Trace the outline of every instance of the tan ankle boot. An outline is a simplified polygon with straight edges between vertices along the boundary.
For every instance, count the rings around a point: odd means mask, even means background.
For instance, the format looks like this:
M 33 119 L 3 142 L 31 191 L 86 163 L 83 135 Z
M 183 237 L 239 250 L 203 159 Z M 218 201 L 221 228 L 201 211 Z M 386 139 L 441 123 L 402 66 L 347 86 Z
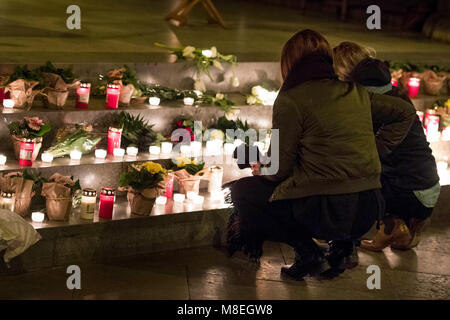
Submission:
M 394 239 L 391 245 L 392 248 L 400 250 L 407 250 L 416 247 L 419 243 L 421 239 L 421 235 L 428 221 L 428 219 L 424 220 L 420 219 L 416 219 L 412 218 L 410 222 L 410 227 L 408 228 L 409 230 L 411 238 L 409 242 L 405 237 L 403 241 L 397 241 Z
M 411 245 L 412 237 L 410 231 L 404 220 L 400 219 L 395 219 L 395 225 L 394 229 L 392 233 L 393 236 L 391 246 L 394 249 L 405 250 L 409 249 L 410 243 Z
M 391 234 L 387 234 L 383 231 L 385 231 L 385 224 L 381 224 L 380 227 L 373 240 L 362 240 L 361 243 L 361 248 L 372 251 L 380 251 L 386 247 L 389 246 L 392 241 L 392 232 Z

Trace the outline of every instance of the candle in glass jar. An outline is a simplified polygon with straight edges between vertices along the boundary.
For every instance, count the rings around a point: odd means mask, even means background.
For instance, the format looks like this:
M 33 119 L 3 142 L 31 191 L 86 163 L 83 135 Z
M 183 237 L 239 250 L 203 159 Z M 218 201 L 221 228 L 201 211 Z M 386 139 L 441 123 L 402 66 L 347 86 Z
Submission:
M 24 166 L 32 166 L 32 157 L 34 149 L 34 142 L 30 139 L 24 139 L 20 141 L 19 164 L 19 165 Z
M 439 127 L 440 117 L 436 115 L 430 115 L 428 119 L 426 130 L 426 132 L 428 140 L 433 141 L 434 141 L 438 140 L 439 136 Z
M 122 148 L 115 148 L 113 152 L 113 155 L 116 157 L 123 157 L 125 153 L 125 150 Z
M 158 97 L 150 97 L 149 100 L 150 105 L 154 106 L 158 106 L 160 103 L 160 98 Z
M 184 202 L 185 198 L 185 195 L 180 193 L 175 193 L 173 197 L 175 203 L 176 202 L 180 203 Z
M 198 193 L 194 191 L 187 191 L 186 197 L 188 198 L 186 199 L 193 200 L 194 197 L 198 195 Z
M 15 104 L 15 103 L 13 99 L 4 99 L 3 102 L 3 106 L 6 108 L 14 108 Z
M 223 168 L 218 166 L 214 166 L 209 169 L 210 171 L 210 176 L 209 180 L 208 191 L 209 193 L 220 192 L 222 189 L 223 169 Z
M 191 151 L 194 156 L 198 156 L 202 154 L 202 142 L 200 141 L 191 141 L 190 148 L 191 146 Z
M 130 146 L 131 147 L 127 147 L 126 151 L 127 155 L 132 156 L 137 156 L 138 152 L 138 148 Z
M 161 152 L 164 154 L 170 154 L 172 151 L 173 146 L 171 142 L 162 142 L 161 145 Z
M 184 104 L 190 106 L 192 106 L 193 105 L 195 101 L 194 98 L 190 97 L 185 97 L 183 100 Z
M 41 212 L 32 212 L 32 216 L 31 217 L 33 222 L 39 222 L 39 223 L 43 222 L 45 218 L 45 214 Z
M 45 152 L 41 154 L 41 158 L 42 162 L 50 163 L 52 162 L 54 157 L 53 156 L 51 153 Z
M 105 107 L 108 109 L 117 109 L 118 107 L 120 91 L 120 85 L 109 84 L 107 85 L 106 94 L 106 103 Z
M 0 165 L 5 165 L 7 160 L 7 157 L 3 155 L 0 155 Z
M 110 127 L 108 131 L 108 140 L 107 153 L 109 154 L 113 154 L 115 148 L 120 148 L 121 142 L 121 138 L 122 130 L 123 129 L 119 128 Z
M 2 192 L 1 195 L 0 204 L 1 202 L 1 208 L 6 210 L 13 211 L 14 211 L 15 201 L 15 193 L 11 192 Z
M 161 148 L 158 146 L 150 146 L 149 149 L 149 153 L 152 155 L 159 155 L 161 151 Z
M 107 219 L 111 219 L 113 214 L 114 203 L 115 199 L 115 189 L 113 188 L 103 187 L 101 190 L 100 198 L 99 211 L 99 218 Z
M 420 83 L 420 79 L 418 78 L 410 78 L 408 82 L 408 95 L 410 98 L 414 98 L 417 97 L 419 91 Z
M 96 189 L 86 188 L 82 190 L 81 207 L 81 217 L 82 219 L 91 220 L 93 219 L 96 207 Z
M 169 173 L 169 178 L 167 182 L 165 187 L 165 191 L 164 196 L 168 198 L 171 198 L 173 194 L 174 183 L 175 177 L 173 173 Z
M 222 143 L 224 143 L 220 140 L 210 140 L 206 142 L 206 148 L 208 155 L 220 155 L 222 151 Z
M 82 152 L 78 150 L 72 150 L 70 153 L 70 158 L 73 160 L 80 160 L 82 156 Z
M 103 149 L 96 149 L 95 152 L 95 157 L 101 159 L 107 158 L 106 157 L 107 155 L 107 151 Z
M 79 87 L 77 88 L 76 107 L 79 108 L 84 109 L 88 108 L 90 94 L 90 90 L 91 84 L 89 83 L 81 83 Z
M 430 116 L 436 115 L 436 110 L 432 109 L 427 109 L 425 113 L 424 118 L 423 125 L 426 130 L 429 120 Z
M 155 201 L 157 205 L 165 205 L 167 202 L 167 197 L 163 196 L 158 196 L 160 197 L 157 197 Z
M 198 205 L 202 205 L 204 201 L 204 197 L 202 196 L 196 195 L 192 200 L 194 204 Z

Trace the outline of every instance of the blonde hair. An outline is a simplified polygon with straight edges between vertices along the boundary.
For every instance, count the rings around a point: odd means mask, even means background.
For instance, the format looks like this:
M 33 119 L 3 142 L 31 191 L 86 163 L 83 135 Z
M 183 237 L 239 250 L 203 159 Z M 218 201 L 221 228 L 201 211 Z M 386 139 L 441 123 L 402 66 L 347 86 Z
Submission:
M 309 29 L 305 29 L 297 33 L 286 42 L 282 50 L 281 57 L 281 72 L 284 81 L 293 65 L 304 57 L 310 54 L 315 53 L 327 55 L 331 57 L 332 55 L 332 51 L 328 42 L 322 35 L 315 31 Z
M 336 46 L 333 50 L 333 55 L 334 65 L 335 71 L 338 76 L 340 80 L 349 81 L 350 79 L 350 75 L 354 68 L 363 60 L 367 58 L 375 58 L 376 52 L 373 48 L 361 46 L 353 42 L 343 42 Z

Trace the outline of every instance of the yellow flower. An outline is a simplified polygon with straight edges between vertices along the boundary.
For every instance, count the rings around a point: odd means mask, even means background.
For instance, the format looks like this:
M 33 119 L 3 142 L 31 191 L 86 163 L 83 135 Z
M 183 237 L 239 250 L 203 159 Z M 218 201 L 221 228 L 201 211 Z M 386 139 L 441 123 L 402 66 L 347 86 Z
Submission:
M 191 164 L 191 160 L 189 158 L 185 157 L 181 157 L 176 159 L 177 164 L 177 168 L 178 167 L 180 168 L 186 166 L 187 164 Z
M 167 172 L 166 171 L 159 163 L 155 163 L 150 161 L 151 162 L 148 162 L 141 164 L 140 168 L 142 169 L 142 168 L 148 171 L 148 172 L 152 174 L 163 173 L 163 174 Z
M 445 103 L 445 107 L 450 109 L 450 99 L 448 99 Z

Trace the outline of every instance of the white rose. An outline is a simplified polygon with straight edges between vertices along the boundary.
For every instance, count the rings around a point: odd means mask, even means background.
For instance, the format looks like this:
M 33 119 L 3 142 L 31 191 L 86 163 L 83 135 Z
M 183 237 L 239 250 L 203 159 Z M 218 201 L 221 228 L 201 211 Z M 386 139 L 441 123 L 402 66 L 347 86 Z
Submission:
M 187 47 L 183 48 L 183 56 L 189 59 L 189 58 L 193 58 L 195 57 L 193 53 L 195 51 L 195 47 L 191 46 L 185 46 Z
M 234 87 L 239 87 L 240 83 L 238 77 L 234 76 L 232 76 L 230 80 L 231 85 Z
M 222 65 L 219 61 L 215 60 L 213 60 L 213 66 L 219 69 L 220 70 L 224 70 L 223 66 Z
M 253 94 L 251 95 L 258 96 L 261 91 L 261 89 L 263 89 L 262 87 L 258 85 L 259 86 L 256 86 L 252 87 L 251 93 Z
M 211 58 L 213 53 L 212 52 L 211 50 L 202 50 L 202 55 L 208 58 Z
M 224 139 L 224 134 L 221 130 L 215 129 L 210 132 L 210 140 L 218 140 L 223 141 Z
M 206 91 L 205 83 L 200 79 L 196 79 L 194 85 L 194 89 L 202 92 Z
M 217 50 L 217 49 L 214 45 L 213 48 L 212 46 L 210 50 L 211 52 L 211 57 L 216 57 L 218 53 Z
M 202 92 L 198 90 L 194 90 L 194 91 L 197 96 L 198 97 L 200 97 L 204 94 Z
M 251 96 L 248 96 L 246 101 L 248 105 L 252 105 L 256 104 L 257 100 L 257 98 L 253 95 L 249 95 Z
M 220 93 L 217 93 L 216 95 L 216 99 L 219 100 L 223 100 L 224 98 L 224 94 Z

